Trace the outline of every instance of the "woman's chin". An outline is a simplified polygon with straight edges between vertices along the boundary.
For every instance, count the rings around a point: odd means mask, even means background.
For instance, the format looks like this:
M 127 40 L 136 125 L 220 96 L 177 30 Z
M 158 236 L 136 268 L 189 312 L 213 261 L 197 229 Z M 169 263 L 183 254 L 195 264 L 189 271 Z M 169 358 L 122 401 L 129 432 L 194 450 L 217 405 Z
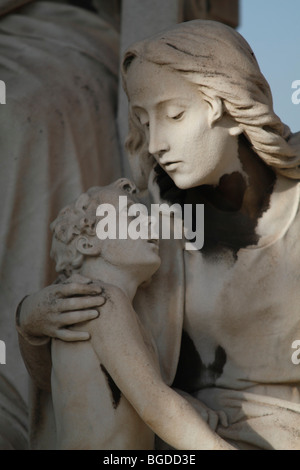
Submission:
M 199 180 L 193 180 L 195 179 L 191 177 L 191 178 L 186 177 L 182 178 L 178 177 L 172 177 L 173 181 L 178 189 L 184 190 L 199 186 L 199 185 L 204 183 L 199 182 Z

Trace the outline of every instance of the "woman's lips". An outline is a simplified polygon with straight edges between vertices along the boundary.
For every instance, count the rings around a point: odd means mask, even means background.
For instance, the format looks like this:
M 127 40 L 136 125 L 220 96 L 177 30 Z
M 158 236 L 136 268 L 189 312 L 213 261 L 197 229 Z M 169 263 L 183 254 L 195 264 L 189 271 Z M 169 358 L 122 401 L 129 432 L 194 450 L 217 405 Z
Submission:
M 180 163 L 180 161 L 176 161 L 178 162 L 164 162 L 166 163 L 161 162 L 161 164 L 166 170 L 171 171 L 175 169 L 176 169 L 176 168 Z

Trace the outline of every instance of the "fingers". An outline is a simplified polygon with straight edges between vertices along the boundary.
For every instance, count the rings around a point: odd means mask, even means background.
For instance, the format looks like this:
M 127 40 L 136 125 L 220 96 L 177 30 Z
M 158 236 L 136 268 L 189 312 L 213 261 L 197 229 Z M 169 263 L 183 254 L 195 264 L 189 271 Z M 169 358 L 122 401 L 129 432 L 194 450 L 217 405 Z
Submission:
M 96 318 L 99 316 L 99 312 L 96 310 L 83 310 L 81 311 L 73 311 L 65 313 L 59 314 L 58 319 L 56 323 L 56 328 L 52 332 L 48 332 L 48 335 L 54 338 L 59 339 L 63 341 L 69 342 L 78 341 L 85 341 L 90 339 L 90 334 L 87 332 L 81 332 L 68 329 L 69 326 L 75 325 L 79 323 L 83 323 Z
M 66 342 L 82 341 L 86 341 L 90 339 L 90 335 L 86 332 L 82 332 L 74 331 L 66 329 L 56 330 L 55 338 L 59 339 Z
M 102 286 L 98 283 L 93 283 L 95 282 L 91 283 L 87 283 L 89 284 L 83 283 L 73 283 L 57 285 L 56 287 L 57 289 L 56 293 L 58 296 L 65 297 L 70 297 L 76 295 L 97 295 L 101 294 L 102 290 Z
M 60 320 L 62 324 L 62 326 L 67 326 L 74 325 L 78 323 L 84 322 L 95 319 L 99 316 L 99 312 L 96 310 L 81 310 L 77 311 L 74 311 L 66 313 L 62 313 L 60 316 Z
M 87 310 L 102 306 L 106 301 L 105 297 L 98 295 L 86 297 L 78 297 L 66 299 L 58 299 L 56 302 L 56 310 L 62 312 L 71 312 L 77 310 Z
M 219 418 L 218 414 L 216 412 L 208 410 L 208 424 L 210 428 L 214 431 L 216 430 L 218 424 Z
M 228 419 L 226 413 L 222 411 L 218 411 L 219 420 L 221 425 L 224 427 L 228 427 L 229 423 L 228 425 Z

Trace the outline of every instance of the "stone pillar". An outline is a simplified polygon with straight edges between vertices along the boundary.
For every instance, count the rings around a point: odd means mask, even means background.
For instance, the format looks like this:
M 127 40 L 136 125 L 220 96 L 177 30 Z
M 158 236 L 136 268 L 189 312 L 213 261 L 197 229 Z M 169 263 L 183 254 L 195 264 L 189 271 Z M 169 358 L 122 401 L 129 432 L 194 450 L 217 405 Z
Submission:
M 120 52 L 121 60 L 125 50 L 132 43 L 157 33 L 168 28 L 182 20 L 182 0 L 123 0 L 122 5 L 121 39 Z M 123 165 L 123 174 L 130 178 L 131 176 L 128 160 L 124 150 L 124 143 L 127 135 L 128 125 L 128 113 L 127 98 L 124 92 L 120 80 L 119 91 L 118 120 L 119 140 L 120 141 Z

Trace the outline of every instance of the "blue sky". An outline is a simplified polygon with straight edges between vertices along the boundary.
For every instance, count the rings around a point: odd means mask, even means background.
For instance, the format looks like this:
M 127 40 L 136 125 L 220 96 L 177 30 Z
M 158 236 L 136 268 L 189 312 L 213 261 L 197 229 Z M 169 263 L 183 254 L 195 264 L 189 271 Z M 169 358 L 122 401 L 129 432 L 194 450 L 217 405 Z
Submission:
M 262 72 L 270 84 L 273 95 L 275 113 L 290 127 L 293 132 L 300 131 L 300 104 L 296 105 L 292 103 L 291 98 L 293 91 L 291 87 L 293 81 L 300 80 L 300 0 L 240 0 L 240 25 L 238 30 L 249 43 L 254 51 Z

